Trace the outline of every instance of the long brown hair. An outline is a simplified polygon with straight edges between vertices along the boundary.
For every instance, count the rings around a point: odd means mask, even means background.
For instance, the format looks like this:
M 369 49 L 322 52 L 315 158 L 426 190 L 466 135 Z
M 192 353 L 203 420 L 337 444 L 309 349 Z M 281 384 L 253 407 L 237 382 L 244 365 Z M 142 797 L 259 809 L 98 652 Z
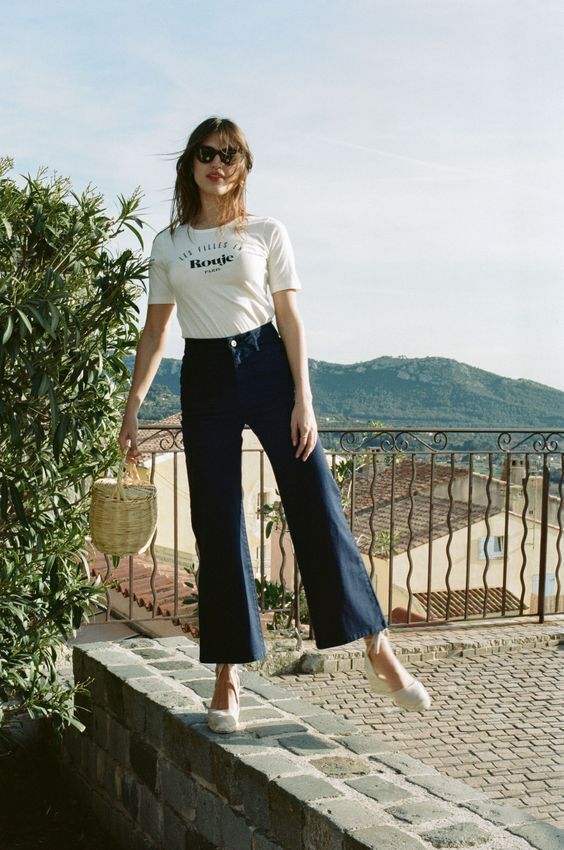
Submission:
M 235 219 L 235 228 L 238 233 L 246 227 L 248 216 L 245 202 L 246 188 L 246 179 L 253 165 L 253 158 L 243 131 L 230 119 L 217 116 L 211 116 L 200 123 L 191 133 L 185 148 L 176 162 L 176 178 L 171 212 L 170 231 L 172 236 L 177 226 L 196 222 L 201 210 L 201 206 L 199 188 L 193 177 L 192 166 L 197 146 L 213 133 L 219 133 L 221 148 L 231 146 L 238 148 L 241 154 L 237 162 L 237 169 L 235 173 L 236 184 L 230 192 L 219 197 L 218 212 L 218 228 Z

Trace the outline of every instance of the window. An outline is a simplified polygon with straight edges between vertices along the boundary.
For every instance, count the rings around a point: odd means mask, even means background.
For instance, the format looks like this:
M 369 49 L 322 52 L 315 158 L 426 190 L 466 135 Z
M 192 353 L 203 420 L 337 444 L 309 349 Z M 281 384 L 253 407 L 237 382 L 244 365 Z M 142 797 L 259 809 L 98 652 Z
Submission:
M 479 560 L 486 560 L 486 539 L 487 541 L 487 552 L 489 559 L 503 558 L 504 548 L 504 540 L 503 536 L 494 536 L 492 535 L 488 538 L 484 537 L 480 537 L 479 542 Z
M 555 574 L 547 573 L 545 579 L 545 596 L 556 596 L 556 583 Z M 539 575 L 537 574 L 532 576 L 532 591 L 534 594 L 538 594 L 539 588 Z

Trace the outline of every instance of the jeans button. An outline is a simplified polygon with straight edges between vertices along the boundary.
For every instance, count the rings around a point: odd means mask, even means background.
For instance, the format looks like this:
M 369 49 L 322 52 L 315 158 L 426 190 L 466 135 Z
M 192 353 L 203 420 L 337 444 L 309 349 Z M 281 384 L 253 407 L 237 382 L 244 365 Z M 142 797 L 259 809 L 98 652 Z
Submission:
M 232 347 L 236 347 L 237 345 L 237 341 L 233 339 L 231 341 L 231 345 Z

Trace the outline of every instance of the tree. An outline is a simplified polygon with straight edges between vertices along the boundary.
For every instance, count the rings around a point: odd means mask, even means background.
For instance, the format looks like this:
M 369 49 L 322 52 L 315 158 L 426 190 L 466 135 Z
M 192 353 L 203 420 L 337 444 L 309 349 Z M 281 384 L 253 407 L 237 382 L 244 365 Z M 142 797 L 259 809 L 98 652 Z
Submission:
M 84 687 L 67 688 L 57 677 L 56 663 L 61 647 L 87 617 L 92 604 L 105 596 L 105 588 L 91 581 L 85 538 L 88 533 L 89 483 L 122 458 L 117 437 L 130 377 L 122 359 L 136 348 L 139 332 L 135 320 L 149 262 L 129 249 L 110 254 L 111 242 L 128 228 L 144 247 L 137 212 L 142 195 L 138 186 L 129 199 L 119 195 L 119 213 L 113 218 L 103 209 L 103 197 L 89 186 L 80 196 L 73 192 L 68 178 L 48 178 L 44 168 L 20 186 L 8 175 L 14 160 L 0 158 L 0 727 L 6 728 L 23 711 L 31 717 L 50 716 L 57 734 L 69 723 L 84 728 L 73 714 L 74 693 Z

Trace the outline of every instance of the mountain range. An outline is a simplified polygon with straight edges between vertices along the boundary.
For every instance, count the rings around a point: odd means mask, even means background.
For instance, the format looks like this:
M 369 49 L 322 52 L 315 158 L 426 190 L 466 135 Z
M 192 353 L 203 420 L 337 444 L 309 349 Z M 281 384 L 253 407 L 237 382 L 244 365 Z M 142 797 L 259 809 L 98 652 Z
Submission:
M 507 378 L 448 358 L 436 357 L 415 358 L 383 356 L 372 360 L 343 365 L 309 358 L 309 371 L 315 412 L 319 423 L 362 424 L 375 420 L 388 426 L 411 427 L 500 428 L 564 429 L 564 392 L 530 380 Z M 180 407 L 179 398 L 180 359 L 163 358 L 150 390 L 139 412 L 139 420 L 157 420 L 178 412 Z M 125 361 L 131 373 L 135 358 L 129 356 Z

